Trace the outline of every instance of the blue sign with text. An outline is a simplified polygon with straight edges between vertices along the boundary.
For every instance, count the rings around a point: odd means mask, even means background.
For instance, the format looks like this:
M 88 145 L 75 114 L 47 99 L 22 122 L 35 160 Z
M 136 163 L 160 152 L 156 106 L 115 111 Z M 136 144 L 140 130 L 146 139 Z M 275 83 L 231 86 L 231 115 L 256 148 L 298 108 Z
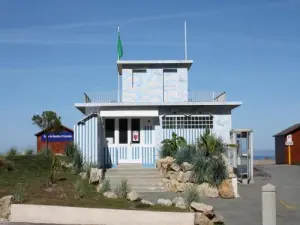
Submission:
M 73 141 L 73 133 L 69 132 L 65 131 L 67 132 L 52 133 L 52 132 L 48 134 L 48 142 L 66 142 Z M 46 134 L 44 134 L 41 136 L 41 140 L 44 142 L 46 142 L 47 139 Z

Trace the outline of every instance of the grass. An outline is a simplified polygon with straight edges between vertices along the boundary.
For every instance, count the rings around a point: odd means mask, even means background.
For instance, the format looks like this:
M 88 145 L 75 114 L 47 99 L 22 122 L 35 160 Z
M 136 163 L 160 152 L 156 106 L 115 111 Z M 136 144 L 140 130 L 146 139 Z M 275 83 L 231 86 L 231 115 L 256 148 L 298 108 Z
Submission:
M 50 168 L 51 164 L 51 158 L 43 155 L 34 155 L 30 156 L 22 155 L 7 157 L 5 158 L 0 156 L 1 160 L 11 161 L 14 165 L 14 169 L 10 171 L 0 168 L 0 198 L 7 195 L 18 195 L 22 204 L 32 204 L 53 205 L 68 206 L 83 207 L 100 208 L 123 209 L 152 210 L 150 211 L 173 211 L 182 212 L 187 211 L 173 207 L 168 207 L 157 205 L 153 206 L 149 206 L 134 202 L 127 201 L 126 199 L 109 199 L 104 197 L 96 191 L 96 187 L 92 185 L 89 185 L 87 180 L 82 181 L 83 188 L 78 182 L 79 176 L 67 171 L 63 172 L 59 172 L 56 178 L 56 183 L 53 185 L 49 185 Z M 81 194 L 81 189 L 84 189 L 83 197 L 77 198 L 79 190 Z

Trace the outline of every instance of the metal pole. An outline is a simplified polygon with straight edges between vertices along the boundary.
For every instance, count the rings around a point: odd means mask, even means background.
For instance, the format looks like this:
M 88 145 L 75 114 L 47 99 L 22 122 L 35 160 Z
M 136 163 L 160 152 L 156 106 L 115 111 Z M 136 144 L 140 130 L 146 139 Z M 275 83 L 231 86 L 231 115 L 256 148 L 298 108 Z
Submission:
M 187 38 L 186 25 L 186 20 L 184 23 L 184 29 L 185 43 L 185 60 L 187 60 Z
M 118 104 L 120 101 L 120 89 L 119 91 L 120 87 L 120 77 L 119 79 L 120 76 L 118 71 L 118 67 L 117 69 L 118 83 L 117 98 Z M 120 31 L 119 29 L 119 25 L 117 29 L 118 31 L 118 36 Z M 119 53 L 118 55 L 118 61 L 119 59 Z

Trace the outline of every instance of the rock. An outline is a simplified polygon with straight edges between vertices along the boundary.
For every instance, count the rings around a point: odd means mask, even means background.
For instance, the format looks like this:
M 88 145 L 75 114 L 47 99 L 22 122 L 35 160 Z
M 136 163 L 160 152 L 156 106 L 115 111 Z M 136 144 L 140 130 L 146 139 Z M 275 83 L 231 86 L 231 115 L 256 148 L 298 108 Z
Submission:
M 89 184 L 99 184 L 101 182 L 103 175 L 103 170 L 101 169 L 95 168 L 91 168 L 89 182 Z
M 184 181 L 184 177 L 185 173 L 181 171 L 179 172 L 178 173 L 176 177 L 176 180 L 179 182 L 183 182 Z
M 10 196 L 5 196 L 0 199 L 0 218 L 8 219 L 10 215 L 11 211 L 11 204 L 13 197 L 12 195 L 8 195 Z
M 186 162 L 185 162 L 181 164 L 181 169 L 184 171 L 182 172 L 191 171 L 193 169 L 193 165 L 190 164 Z
M 165 163 L 166 161 L 168 165 L 171 166 L 175 160 L 173 157 L 167 156 L 165 159 Z
M 184 180 L 183 178 L 184 181 L 182 182 L 190 182 L 194 183 L 195 181 L 195 176 L 194 171 L 186 171 L 184 174 Z
M 167 183 L 167 187 L 170 191 L 175 192 L 183 192 L 185 188 L 185 184 L 184 183 L 180 183 L 176 180 L 174 179 L 172 180 L 170 181 L 172 182 Z
M 233 173 L 229 173 L 229 177 L 230 179 L 235 178 L 236 178 L 236 175 L 232 172 Z
M 162 162 L 161 167 L 165 169 L 168 169 L 168 163 L 166 162 Z
M 147 200 L 142 199 L 141 202 L 143 204 L 149 205 L 153 205 L 155 204 Z
M 215 214 L 215 217 L 211 220 L 213 223 L 214 224 L 223 224 L 224 223 L 224 219 L 223 216 L 219 215 L 220 214 Z
M 161 161 L 162 160 L 158 159 L 156 161 L 156 168 L 159 169 L 161 168 Z
M 183 209 L 186 209 L 186 206 L 184 201 L 178 201 L 175 205 L 175 207 Z
M 4 218 L 0 218 L 0 223 L 2 223 L 2 225 L 9 225 L 9 222 L 8 224 L 9 220 Z M 7 223 L 6 224 L 6 222 L 7 222 Z
M 166 184 L 171 182 L 172 181 L 166 178 L 164 178 L 163 180 L 163 184 L 164 182 Z
M 166 175 L 165 176 L 165 177 L 170 179 L 171 180 L 176 178 L 178 174 L 178 172 L 172 171 L 168 171 Z
M 130 201 L 137 201 L 141 200 L 141 197 L 135 192 L 137 191 L 132 190 L 134 191 L 129 192 L 127 195 L 127 199 Z
M 171 168 L 172 170 L 178 172 L 180 170 L 180 166 L 176 163 L 172 163 Z
M 184 199 L 181 197 L 175 197 L 172 201 L 173 204 L 177 204 L 176 203 L 181 201 L 184 202 Z
M 158 199 L 157 203 L 161 205 L 167 206 L 171 206 L 172 204 L 171 200 L 169 199 Z
M 213 187 L 212 187 L 207 183 L 202 183 L 202 184 L 197 186 L 197 189 L 200 196 L 204 196 L 212 198 L 218 198 L 219 196 L 219 192 L 217 188 Z
M 103 195 L 105 197 L 113 199 L 117 199 L 117 195 L 113 192 L 109 191 L 110 192 L 104 192 Z
M 231 199 L 235 198 L 235 196 L 232 184 L 230 179 L 225 179 L 227 180 L 224 180 L 221 184 L 219 188 L 219 194 L 221 198 L 227 199 Z
M 82 180 L 86 180 L 87 178 L 87 172 L 80 172 L 79 175 L 80 176 Z
M 206 217 L 211 218 L 213 218 L 214 217 L 213 206 L 207 205 L 203 203 L 200 203 L 192 202 L 190 207 L 192 207 L 190 208 L 196 212 L 200 212 L 203 213 Z
M 165 177 L 166 173 L 167 173 L 167 169 L 163 167 L 161 167 L 160 170 L 161 175 Z
M 211 223 L 210 224 L 210 219 L 209 219 L 202 213 L 197 212 L 196 214 L 195 212 L 194 223 L 196 225 L 210 225 Z

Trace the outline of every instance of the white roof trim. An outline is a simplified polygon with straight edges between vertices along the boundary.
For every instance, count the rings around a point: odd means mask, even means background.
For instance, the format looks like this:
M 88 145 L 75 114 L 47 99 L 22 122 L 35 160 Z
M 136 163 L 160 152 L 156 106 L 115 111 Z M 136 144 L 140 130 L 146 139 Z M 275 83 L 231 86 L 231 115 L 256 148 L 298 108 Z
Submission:
M 238 106 L 242 105 L 242 102 L 180 102 L 176 103 L 172 102 L 159 103 L 147 102 L 149 103 L 135 102 L 131 102 L 133 103 L 127 102 L 125 103 L 123 102 L 119 103 L 75 103 L 75 107 L 96 107 L 115 106 L 119 107 L 126 106 Z
M 100 117 L 158 117 L 159 113 L 158 110 L 101 110 L 100 113 Z

